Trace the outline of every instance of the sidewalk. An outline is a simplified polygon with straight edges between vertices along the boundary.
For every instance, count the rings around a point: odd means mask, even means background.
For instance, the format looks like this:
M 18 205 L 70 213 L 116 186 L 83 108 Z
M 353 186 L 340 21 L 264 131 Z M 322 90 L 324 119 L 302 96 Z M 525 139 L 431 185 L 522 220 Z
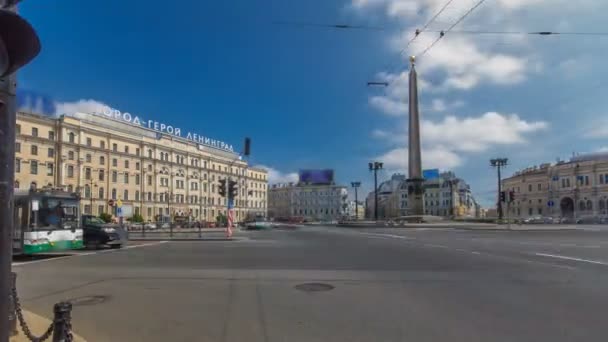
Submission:
M 24 318 L 28 325 L 32 334 L 39 338 L 47 329 L 50 325 L 52 321 L 51 320 L 28 311 L 23 309 Z M 21 329 L 19 323 L 17 323 L 18 328 L 18 332 L 16 336 L 10 337 L 9 342 L 28 342 L 30 341 L 25 335 Z M 73 331 L 72 333 L 73 337 L 73 341 L 78 342 L 87 342 L 84 338 L 78 335 Z M 52 341 L 52 336 L 46 341 Z

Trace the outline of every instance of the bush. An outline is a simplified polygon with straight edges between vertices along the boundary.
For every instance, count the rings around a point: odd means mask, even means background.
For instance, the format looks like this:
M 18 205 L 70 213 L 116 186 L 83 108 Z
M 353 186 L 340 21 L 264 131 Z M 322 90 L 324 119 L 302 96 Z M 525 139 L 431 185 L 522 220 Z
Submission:
M 104 222 L 109 223 L 110 223 L 112 219 L 112 215 L 108 213 L 103 213 L 99 215 L 99 218 L 103 220 Z
M 137 223 L 143 223 L 144 221 L 144 220 L 141 214 L 135 214 L 130 218 L 130 222 Z

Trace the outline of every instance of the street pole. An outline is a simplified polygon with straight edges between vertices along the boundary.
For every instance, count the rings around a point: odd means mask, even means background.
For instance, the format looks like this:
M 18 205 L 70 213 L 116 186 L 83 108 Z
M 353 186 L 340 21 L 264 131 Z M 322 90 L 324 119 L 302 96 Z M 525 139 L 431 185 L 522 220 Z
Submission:
M 361 183 L 362 182 L 351 182 L 351 186 L 355 189 L 355 220 L 358 220 L 358 187 L 360 187 Z
M 377 171 L 383 168 L 383 163 L 381 162 L 370 162 L 369 165 L 369 170 L 374 172 L 374 218 L 377 222 L 378 218 L 378 194 L 377 175 Z
M 0 320 L 0 342 L 8 341 L 9 327 L 9 321 L 6 316 L 9 311 L 9 294 L 11 290 L 11 275 L 13 227 L 13 209 L 15 150 L 15 136 L 16 114 L 15 102 L 16 86 L 16 79 L 15 74 L 7 77 L 0 79 L 0 147 L 0 192 L 0 304 L 0 313 L 2 313 Z
M 504 216 L 502 208 L 502 204 L 500 198 L 500 194 L 502 190 L 501 187 L 501 167 L 506 166 L 509 159 L 505 158 L 496 158 L 490 160 L 490 163 L 492 167 L 496 167 L 497 169 L 497 180 L 498 184 L 497 203 L 497 208 L 498 216 L 499 220 L 502 220 Z

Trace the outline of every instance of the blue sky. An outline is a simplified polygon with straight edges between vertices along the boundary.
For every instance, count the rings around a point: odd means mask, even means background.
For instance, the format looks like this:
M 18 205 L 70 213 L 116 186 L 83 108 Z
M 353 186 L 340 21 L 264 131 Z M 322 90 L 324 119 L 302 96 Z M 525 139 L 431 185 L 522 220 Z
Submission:
M 407 107 L 406 56 L 398 56 L 416 27 L 421 27 L 444 4 L 446 0 L 337 0 L 183 1 L 177 6 L 155 1 L 88 2 L 65 0 L 59 5 L 41 1 L 25 0 L 19 10 L 36 27 L 44 47 L 39 57 L 19 73 L 20 87 L 42 93 L 57 101 L 62 111 L 85 111 L 98 103 L 178 126 L 240 146 L 245 135 L 253 138 L 252 163 L 270 167 L 272 180 L 288 180 L 300 168 L 335 168 L 339 183 L 362 180 L 365 192 L 373 187 L 367 164 L 371 160 L 385 161 L 384 177 L 406 168 Z M 425 168 L 451 169 L 470 183 L 482 204 L 492 204 L 496 173 L 487 165 L 490 158 L 503 155 L 511 160 L 506 174 L 534 164 L 568 157 L 574 152 L 591 152 L 607 148 L 608 126 L 604 80 L 608 74 L 603 58 L 608 50 L 608 37 L 586 36 L 465 35 L 448 34 L 418 62 L 421 87 L 423 162 Z M 602 1 L 530 0 L 488 0 L 455 29 L 585 32 L 608 31 L 603 22 L 608 5 Z M 341 31 L 310 27 L 276 26 L 275 21 L 360 24 L 384 27 L 384 31 Z M 477 1 L 454 0 L 428 29 L 446 29 Z M 407 49 L 412 55 L 422 50 L 436 37 L 436 33 L 424 33 Z M 392 80 L 389 89 L 367 88 L 364 84 L 371 79 Z

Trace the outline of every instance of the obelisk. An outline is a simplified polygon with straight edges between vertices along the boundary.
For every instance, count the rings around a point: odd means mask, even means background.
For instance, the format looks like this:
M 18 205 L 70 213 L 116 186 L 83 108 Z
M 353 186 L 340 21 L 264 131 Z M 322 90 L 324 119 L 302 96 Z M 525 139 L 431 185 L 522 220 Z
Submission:
M 409 215 L 420 216 L 424 214 L 423 198 L 424 194 L 421 160 L 420 127 L 417 80 L 417 74 L 415 68 L 415 56 L 410 57 L 411 66 L 409 74 L 409 125 L 408 134 L 409 138 L 408 151 L 408 193 Z

